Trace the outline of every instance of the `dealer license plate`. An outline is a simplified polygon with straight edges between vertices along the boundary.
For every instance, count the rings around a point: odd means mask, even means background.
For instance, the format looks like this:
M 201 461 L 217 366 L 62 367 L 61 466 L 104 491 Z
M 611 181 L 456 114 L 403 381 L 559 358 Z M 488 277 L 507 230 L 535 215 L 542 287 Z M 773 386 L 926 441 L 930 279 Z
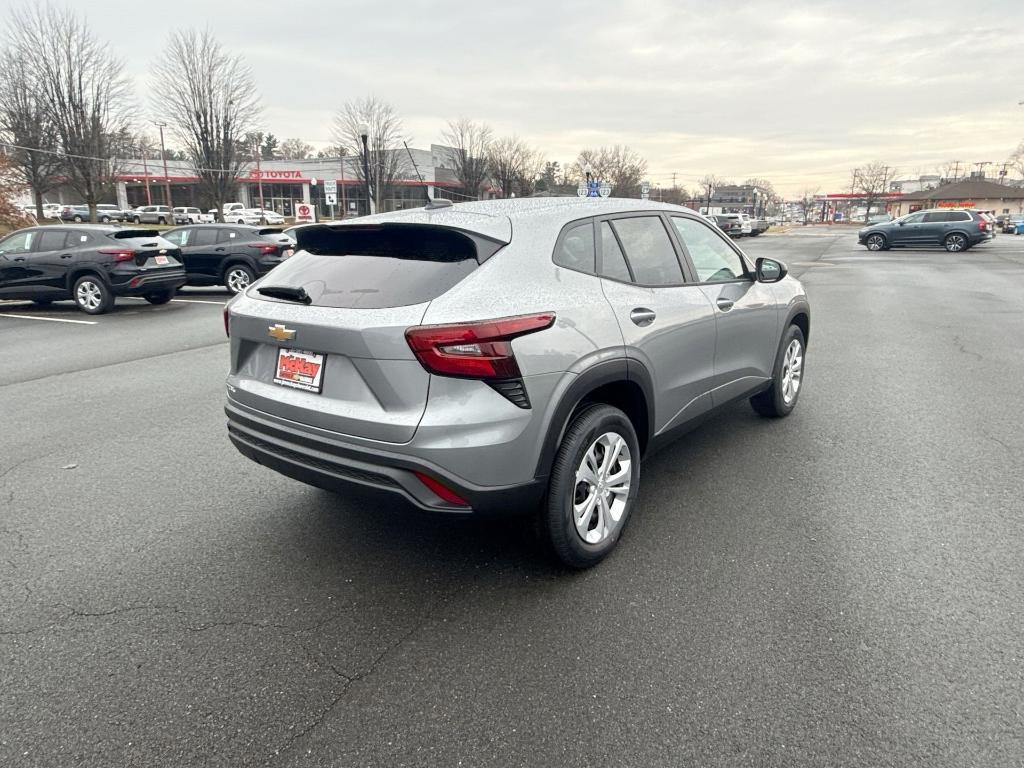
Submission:
M 323 385 L 323 368 L 326 355 L 322 354 L 299 350 L 282 348 L 278 350 L 278 357 L 276 369 L 276 375 L 273 380 L 277 384 L 316 393 L 321 393 Z
M 290 258 L 293 254 L 294 253 L 293 249 L 288 248 L 290 249 L 286 249 L 283 251 L 282 258 L 285 259 Z
M 169 263 L 168 257 L 163 255 L 156 255 L 155 260 L 156 264 L 161 265 L 165 265 Z

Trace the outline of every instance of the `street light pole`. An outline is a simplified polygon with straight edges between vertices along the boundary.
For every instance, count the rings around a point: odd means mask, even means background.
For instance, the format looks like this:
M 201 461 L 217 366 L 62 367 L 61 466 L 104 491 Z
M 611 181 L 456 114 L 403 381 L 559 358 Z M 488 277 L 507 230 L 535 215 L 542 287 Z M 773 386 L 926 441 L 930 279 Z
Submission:
M 360 124 L 359 129 L 363 150 L 363 161 L 364 177 L 368 202 L 368 210 L 370 214 L 375 213 L 375 206 L 372 194 L 369 169 L 369 152 L 368 145 L 369 125 L 365 122 Z
M 144 143 L 141 147 L 142 156 L 144 171 L 144 177 L 147 203 L 148 207 L 152 205 L 152 201 L 149 176 L 146 156 L 147 148 Z
M 161 148 L 161 153 L 163 162 L 165 195 L 165 203 L 169 210 L 173 207 L 169 182 L 169 177 L 167 165 L 167 159 L 164 141 L 164 135 L 163 128 L 167 125 L 164 123 L 156 123 L 159 129 Z
M 347 211 L 347 203 L 345 185 L 345 149 L 340 147 L 340 172 L 341 194 L 341 219 L 345 218 Z
M 261 154 L 259 145 L 258 143 L 253 145 L 255 158 L 257 167 L 258 193 L 259 195 L 261 216 L 260 218 L 261 224 L 265 224 L 265 212 L 264 197 L 262 181 L 261 162 Z

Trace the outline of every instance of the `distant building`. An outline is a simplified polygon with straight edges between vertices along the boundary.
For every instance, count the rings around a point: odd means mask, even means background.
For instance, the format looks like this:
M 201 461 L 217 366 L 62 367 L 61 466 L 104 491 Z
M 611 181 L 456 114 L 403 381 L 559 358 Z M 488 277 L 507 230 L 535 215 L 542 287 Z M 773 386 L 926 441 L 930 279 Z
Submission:
M 726 185 L 714 190 L 711 199 L 710 208 L 725 213 L 745 213 L 751 216 L 763 217 L 768 198 L 764 189 L 751 185 Z
M 1024 213 L 1024 188 L 1000 184 L 980 178 L 974 178 L 944 185 L 931 189 L 903 195 L 890 206 L 893 215 L 899 216 L 926 208 L 964 208 L 997 214 Z
M 922 175 L 915 179 L 894 180 L 889 183 L 889 191 L 895 193 L 900 193 L 907 194 L 936 188 L 942 184 L 942 178 L 936 174 L 934 175 Z

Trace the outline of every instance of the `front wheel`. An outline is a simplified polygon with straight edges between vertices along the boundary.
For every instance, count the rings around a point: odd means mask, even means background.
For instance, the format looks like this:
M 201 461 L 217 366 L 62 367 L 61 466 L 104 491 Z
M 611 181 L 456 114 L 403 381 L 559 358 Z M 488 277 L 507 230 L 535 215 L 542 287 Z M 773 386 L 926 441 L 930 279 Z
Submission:
M 175 295 L 176 291 L 173 289 L 169 289 L 162 291 L 149 293 L 144 295 L 145 300 L 151 304 L 156 305 L 160 305 L 165 304 L 171 301 Z
M 802 331 L 797 325 L 791 325 L 782 338 L 773 370 L 772 382 L 770 388 L 750 398 L 751 405 L 758 414 L 768 417 L 783 417 L 789 415 L 795 407 L 803 382 L 805 347 L 805 339 Z
M 98 277 L 94 275 L 85 275 L 76 281 L 73 290 L 73 294 L 77 307 L 88 314 L 100 314 L 108 312 L 113 305 L 114 298 L 108 286 Z
M 957 233 L 952 233 L 944 239 L 943 244 L 947 252 L 956 253 L 967 249 L 967 239 L 964 235 Z
M 135 224 L 141 224 L 141 219 L 139 216 L 135 216 L 133 220 Z
M 557 558 L 568 567 L 582 569 L 596 565 L 614 549 L 628 520 L 638 491 L 640 468 L 640 450 L 634 427 L 626 415 L 618 409 L 604 404 L 595 404 L 582 409 L 570 423 L 555 458 L 546 499 L 542 512 L 542 529 Z
M 254 281 L 255 276 L 251 269 L 244 265 L 237 264 L 229 266 L 225 273 L 225 278 L 224 282 L 229 291 L 233 294 L 237 294 L 244 291 Z
M 72 220 L 76 223 L 82 223 L 83 221 L 83 217 L 79 215 L 75 215 Z
M 865 245 L 869 251 L 877 251 L 886 250 L 888 246 L 885 236 L 876 233 L 869 236 L 866 240 Z
M 166 225 L 166 219 L 163 217 L 158 217 L 158 222 L 157 220 L 158 225 Z

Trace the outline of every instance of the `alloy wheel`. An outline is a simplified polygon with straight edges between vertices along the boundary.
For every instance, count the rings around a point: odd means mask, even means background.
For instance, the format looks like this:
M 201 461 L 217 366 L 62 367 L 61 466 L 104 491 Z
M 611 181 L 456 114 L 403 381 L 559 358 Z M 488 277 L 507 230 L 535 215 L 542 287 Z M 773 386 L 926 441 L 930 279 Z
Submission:
M 867 240 L 867 249 L 873 251 L 879 251 L 884 247 L 885 241 L 884 237 L 876 234 L 877 235 L 871 235 Z
M 589 544 L 600 544 L 614 534 L 624 519 L 629 497 L 632 461 L 627 441 L 616 432 L 605 432 L 588 447 L 576 472 L 576 481 L 573 494 L 573 520 L 578 534 L 582 540 Z
M 784 402 L 789 406 L 796 398 L 801 384 L 803 353 L 802 345 L 798 339 L 793 339 L 787 348 L 783 362 L 782 377 L 782 393 Z
M 102 288 L 96 283 L 90 280 L 80 282 L 77 290 L 76 297 L 77 303 L 82 307 L 89 310 L 96 310 L 102 302 Z
M 963 250 L 967 241 L 962 235 L 954 234 L 946 238 L 946 249 L 950 252 L 958 252 Z
M 246 270 L 236 268 L 229 271 L 227 277 L 227 286 L 232 293 L 239 293 L 245 290 L 250 285 L 250 276 Z

